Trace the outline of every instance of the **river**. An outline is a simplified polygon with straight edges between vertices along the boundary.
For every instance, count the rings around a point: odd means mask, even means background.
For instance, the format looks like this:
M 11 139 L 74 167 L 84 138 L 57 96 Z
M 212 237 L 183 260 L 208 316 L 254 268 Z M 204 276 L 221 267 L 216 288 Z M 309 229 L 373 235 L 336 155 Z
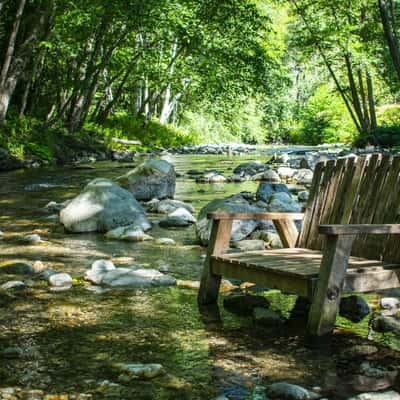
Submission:
M 282 328 L 266 329 L 255 327 L 251 318 L 238 317 L 220 308 L 220 319 L 214 314 L 200 314 L 196 301 L 197 289 L 182 286 L 135 290 L 115 290 L 100 294 L 87 289 L 89 285 L 83 279 L 84 272 L 95 259 L 112 258 L 116 265 L 132 264 L 155 268 L 165 267 L 176 279 L 195 281 L 199 279 L 205 250 L 197 244 L 193 227 L 173 230 L 154 227 L 151 233 L 153 237 L 170 237 L 177 242 L 177 246 L 158 246 L 155 242 L 127 243 L 107 240 L 100 234 L 66 234 L 54 216 L 45 211 L 44 206 L 51 201 L 61 202 L 76 195 L 88 181 L 96 177 L 114 178 L 124 173 L 141 160 L 137 159 L 131 164 L 105 162 L 82 166 L 57 167 L 16 171 L 0 174 L 0 229 L 6 233 L 0 244 L 0 266 L 10 261 L 42 261 L 47 267 L 71 274 L 74 278 L 74 288 L 61 292 L 50 291 L 46 282 L 35 278 L 28 280 L 28 288 L 13 299 L 0 302 L 0 349 L 17 348 L 17 356 L 0 356 L 0 387 L 14 387 L 39 390 L 43 393 L 64 394 L 77 398 L 116 399 L 211 399 L 223 394 L 230 399 L 247 399 L 255 385 L 285 380 L 332 395 L 331 399 L 341 399 L 358 390 L 360 383 L 353 380 L 361 359 L 349 351 L 356 346 L 372 345 L 378 350 L 371 362 L 390 366 L 395 371 L 400 363 L 397 351 L 390 350 L 398 344 L 392 337 L 376 335 L 373 342 L 367 340 L 367 321 L 354 325 L 339 318 L 339 328 L 334 338 L 331 352 L 315 352 L 305 346 L 303 325 L 293 320 Z M 257 182 L 213 184 L 198 184 L 183 175 L 189 169 L 217 169 L 227 174 L 239 163 L 249 160 L 267 161 L 268 155 L 225 156 L 203 155 L 168 155 L 167 160 L 173 163 L 180 176 L 177 181 L 176 198 L 191 203 L 197 211 L 210 200 L 242 191 L 256 191 Z M 118 384 L 112 364 L 119 362 L 161 363 L 166 374 L 151 380 L 139 380 L 126 384 Z M 285 316 L 296 298 L 271 291 L 264 294 Z M 19 243 L 18 235 L 39 233 L 44 243 L 33 245 Z M 13 278 L 0 274 L 0 283 Z M 150 215 L 150 219 L 159 219 L 160 215 Z

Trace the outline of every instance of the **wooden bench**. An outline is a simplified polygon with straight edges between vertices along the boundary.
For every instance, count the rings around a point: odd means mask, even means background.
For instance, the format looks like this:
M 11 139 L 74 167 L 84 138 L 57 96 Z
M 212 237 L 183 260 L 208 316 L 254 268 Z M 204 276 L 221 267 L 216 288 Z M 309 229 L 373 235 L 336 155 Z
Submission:
M 293 293 L 310 299 L 311 305 L 308 320 L 308 333 L 313 337 L 329 337 L 333 330 L 342 292 L 365 292 L 400 287 L 400 157 L 375 154 L 370 156 L 347 158 L 318 163 L 315 170 L 308 203 L 305 213 L 226 214 L 212 213 L 208 215 L 212 222 L 211 234 L 201 280 L 198 298 L 199 304 L 211 304 L 216 302 L 222 276 L 253 282 L 269 288 L 276 288 L 288 293 Z M 228 253 L 232 224 L 235 219 L 272 220 L 285 248 L 274 250 Z M 300 235 L 297 230 L 295 220 L 303 220 Z

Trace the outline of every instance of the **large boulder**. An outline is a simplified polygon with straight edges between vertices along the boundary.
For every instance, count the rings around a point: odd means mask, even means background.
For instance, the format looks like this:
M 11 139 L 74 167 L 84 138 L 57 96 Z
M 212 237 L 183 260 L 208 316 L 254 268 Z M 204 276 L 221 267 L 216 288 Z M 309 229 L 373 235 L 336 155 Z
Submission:
M 259 213 L 264 211 L 263 209 L 250 205 L 248 201 L 244 199 L 241 195 L 236 195 L 226 198 L 213 200 L 200 210 L 196 225 L 196 235 L 203 245 L 207 245 L 210 236 L 212 221 L 207 218 L 207 213 L 215 212 L 228 213 Z M 255 220 L 234 220 L 232 228 L 231 239 L 233 241 L 238 241 L 244 239 L 254 231 L 259 224 L 259 221 Z
M 81 193 L 70 202 L 60 213 L 60 221 L 69 232 L 92 232 L 96 231 L 105 232 L 120 226 L 132 225 L 145 231 L 151 228 L 143 209 L 131 193 L 116 184 L 110 180 L 101 178 L 97 178 L 88 183 Z
M 259 184 L 259 186 L 256 193 L 256 198 L 257 200 L 261 200 L 265 202 L 268 202 L 273 194 L 280 192 L 283 192 L 288 194 L 290 193 L 288 188 L 285 184 L 277 183 L 278 184 L 272 183 L 264 182 Z
M 160 199 L 167 198 L 173 198 L 175 193 L 176 179 L 176 174 L 173 165 L 164 160 L 153 158 L 149 158 L 134 169 L 116 179 L 119 184 L 130 191 L 138 200 L 150 200 L 154 198 Z

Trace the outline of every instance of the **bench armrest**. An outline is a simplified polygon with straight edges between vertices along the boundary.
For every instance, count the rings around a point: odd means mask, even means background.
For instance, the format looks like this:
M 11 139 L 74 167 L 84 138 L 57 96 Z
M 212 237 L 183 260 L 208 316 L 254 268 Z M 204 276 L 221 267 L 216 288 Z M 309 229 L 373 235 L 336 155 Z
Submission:
M 286 219 L 295 220 L 301 220 L 305 217 L 303 213 L 272 212 L 258 213 L 223 213 L 213 212 L 207 214 L 207 219 L 220 220 L 250 220 L 257 219 L 280 220 L 288 220 Z
M 319 225 L 319 233 L 327 235 L 345 235 L 368 234 L 400 234 L 400 224 L 355 224 L 341 225 L 335 224 L 327 225 Z

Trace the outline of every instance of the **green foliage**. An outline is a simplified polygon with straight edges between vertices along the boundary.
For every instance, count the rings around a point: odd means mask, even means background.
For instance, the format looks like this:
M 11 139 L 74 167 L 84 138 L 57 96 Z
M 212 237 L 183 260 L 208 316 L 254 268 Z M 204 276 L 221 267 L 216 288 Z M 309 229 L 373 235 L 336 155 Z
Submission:
M 145 127 L 144 120 L 124 113 L 120 113 L 108 119 L 104 126 L 92 124 L 87 124 L 85 128 L 99 132 L 105 137 L 110 145 L 113 145 L 111 140 L 113 137 L 123 139 L 134 140 L 138 140 L 143 144 L 144 148 L 161 147 L 177 147 L 197 143 L 198 139 L 195 135 L 186 133 L 182 130 L 170 125 L 162 125 L 156 120 L 151 120 Z
M 391 104 L 379 108 L 377 114 L 378 124 L 379 126 L 388 127 L 400 127 L 400 105 L 396 104 Z
M 314 145 L 324 143 L 350 142 L 353 140 L 355 133 L 351 120 L 340 97 L 327 85 L 321 85 L 316 91 L 314 95 L 310 98 L 300 115 L 301 121 L 300 125 L 297 130 L 293 131 L 291 139 L 295 142 Z

